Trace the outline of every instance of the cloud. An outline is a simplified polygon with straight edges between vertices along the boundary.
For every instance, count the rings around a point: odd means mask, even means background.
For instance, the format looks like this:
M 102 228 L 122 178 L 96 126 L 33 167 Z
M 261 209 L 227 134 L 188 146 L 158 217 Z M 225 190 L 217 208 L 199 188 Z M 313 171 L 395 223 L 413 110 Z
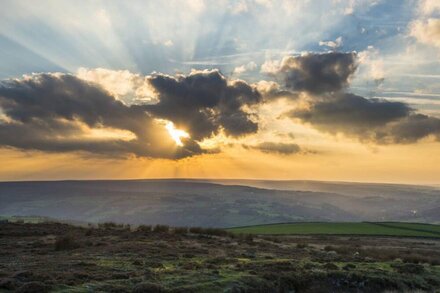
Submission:
M 367 99 L 361 96 L 346 92 L 350 77 L 354 72 L 357 62 L 353 53 L 349 55 L 337 53 L 322 54 L 307 55 L 307 60 L 301 59 L 304 57 L 286 57 L 283 61 L 279 72 L 283 72 L 282 68 L 286 66 L 286 87 L 302 91 L 303 102 L 287 114 L 290 117 L 308 123 L 319 130 L 333 134 L 342 133 L 359 138 L 359 140 L 385 144 L 394 143 L 411 143 L 428 136 L 433 136 L 438 140 L 440 136 L 440 119 L 418 113 L 407 104 L 402 102 L 397 102 L 374 98 Z
M 305 108 L 296 109 L 289 113 L 290 117 L 297 118 L 312 125 L 322 131 L 335 134 L 342 133 L 358 137 L 362 140 L 367 140 L 382 143 L 390 143 L 413 142 L 429 134 L 433 131 L 440 131 L 440 128 L 435 129 L 435 123 L 426 120 L 420 121 L 415 121 L 413 111 L 406 103 L 389 101 L 382 99 L 367 99 L 363 97 L 349 93 L 338 93 L 336 95 L 312 102 Z M 424 136 L 416 124 L 425 124 L 433 123 L 432 131 L 427 131 Z M 412 127 L 418 134 L 410 134 Z M 407 134 L 402 130 L 408 129 Z
M 253 115 L 246 109 L 261 102 L 261 96 L 259 92 L 244 81 L 238 80 L 228 80 L 217 70 L 206 70 L 202 71 L 194 71 L 187 75 L 172 76 L 161 74 L 154 74 L 147 79 L 157 94 L 158 103 L 144 106 L 147 111 L 156 117 L 172 121 L 176 126 L 188 132 L 192 138 L 199 141 L 217 134 L 222 130 L 229 136 L 239 136 L 254 133 L 258 130 L 258 124 L 253 118 Z
M 343 43 L 342 41 L 342 37 L 341 36 L 337 38 L 336 37 L 335 41 L 320 41 L 319 44 L 321 46 L 325 46 L 329 47 L 333 49 L 336 49 L 341 47 Z
M 255 87 L 262 96 L 264 101 L 269 101 L 273 100 L 277 98 L 287 98 L 293 100 L 298 98 L 298 94 L 294 92 L 287 90 L 282 89 L 280 85 L 276 82 L 272 81 L 261 80 L 254 84 Z
M 349 93 L 344 93 L 339 96 L 326 100 L 321 100 L 309 104 L 307 108 L 292 110 L 288 115 L 293 118 L 299 119 L 305 123 L 309 123 L 319 130 L 332 134 L 343 133 L 350 136 L 359 138 L 360 140 L 382 144 L 413 143 L 428 136 L 433 136 L 435 139 L 440 140 L 440 119 L 417 113 L 406 104 L 399 102 L 395 102 L 379 99 L 368 99 Z
M 205 153 L 198 143 L 221 133 L 227 136 L 238 137 L 258 132 L 258 116 L 253 107 L 262 102 L 262 97 L 256 87 L 241 80 L 228 80 L 217 70 L 193 71 L 189 74 L 172 76 L 156 73 L 149 76 L 144 76 L 126 71 L 115 71 L 100 68 L 96 69 L 80 69 L 76 75 L 57 73 L 35 74 L 19 79 L 0 81 L 0 146 L 56 152 L 80 151 L 121 156 L 131 155 L 175 159 Z M 166 128 L 169 121 L 173 123 L 178 131 L 182 130 L 188 133 L 189 137 L 181 137 L 183 146 L 176 146 Z
M 390 130 L 391 137 L 393 142 L 398 143 L 412 143 L 425 137 L 432 135 L 440 142 L 440 119 L 422 114 L 412 114 L 397 122 L 398 123 L 393 123 L 389 126 Z
M 348 85 L 349 79 L 353 74 L 357 67 L 355 53 L 344 53 L 330 52 L 332 53 L 318 54 L 309 53 L 301 56 L 290 56 L 284 57 L 276 74 L 281 76 L 285 82 L 285 86 L 289 89 L 297 91 L 303 91 L 315 94 L 320 94 L 329 92 L 340 91 Z
M 284 155 L 288 155 L 295 154 L 301 152 L 301 148 L 296 144 L 292 143 L 282 143 L 268 142 L 264 142 L 256 145 L 243 145 L 244 148 L 253 149 L 255 149 L 265 153 L 275 153 Z
M 359 61 L 359 71 L 361 71 L 361 75 L 366 75 L 366 79 L 373 79 L 377 85 L 382 84 L 385 79 L 385 75 L 384 62 L 379 53 L 380 53 L 378 49 L 373 46 L 368 46 L 366 50 L 362 51 L 357 54 L 357 57 Z
M 254 62 L 252 61 L 244 65 L 239 66 L 234 68 L 233 73 L 233 74 L 238 75 L 242 74 L 248 71 L 252 71 L 256 69 L 257 68 L 257 64 Z
M 52 152 L 78 151 L 125 156 L 130 155 L 167 158 L 177 158 L 194 155 L 203 152 L 196 142 L 190 140 L 186 142 L 185 147 L 177 149 L 163 126 L 157 123 L 154 118 L 137 105 L 125 105 L 99 86 L 80 79 L 72 75 L 64 74 L 36 74 L 20 79 L 4 81 L 0 84 L 0 104 L 4 117 L 0 124 L 0 145 L 23 149 L 47 151 Z M 91 134 L 110 132 L 113 135 L 91 135 Z M 132 134 L 121 136 L 117 134 L 121 132 Z
M 260 72 L 263 73 L 265 73 L 271 75 L 275 75 L 279 72 L 280 66 L 280 61 L 278 60 L 266 60 L 261 66 Z
M 369 99 L 347 92 L 349 82 L 358 65 L 357 54 L 329 52 L 324 54 L 309 53 L 299 56 L 287 56 L 279 62 L 271 75 L 283 78 L 284 84 L 273 81 L 261 80 L 253 84 L 240 80 L 228 79 L 217 70 L 194 70 L 187 75 L 179 74 L 174 76 L 158 73 L 146 76 L 125 71 L 114 71 L 106 69 L 80 69 L 76 75 L 57 73 L 35 74 L 18 79 L 0 81 L 0 146 L 51 152 L 81 151 L 114 156 L 131 156 L 176 159 L 209 152 L 201 147 L 204 140 L 213 138 L 218 135 L 234 138 L 257 133 L 260 124 L 265 125 L 258 115 L 259 105 L 281 98 L 296 100 L 287 105 L 295 107 L 286 114 L 294 120 L 309 124 L 319 130 L 333 134 L 342 133 L 366 141 L 378 143 L 412 143 L 429 136 L 440 139 L 440 119 L 417 112 L 405 103 L 373 98 Z M 269 142 L 244 146 L 250 149 L 281 154 L 292 154 L 302 151 L 296 144 Z M 181 137 L 183 146 L 176 145 L 165 127 L 171 121 L 178 131 L 185 131 L 190 137 Z
M 421 43 L 434 46 L 440 48 L 440 19 L 430 18 L 425 21 L 423 20 L 417 20 L 412 22 L 410 26 L 410 35 L 415 38 Z
M 79 68 L 76 74 L 77 77 L 84 80 L 98 84 L 110 93 L 111 95 L 127 104 L 132 104 L 150 102 L 155 101 L 155 95 L 146 77 L 139 74 L 133 73 L 127 70 L 113 70 L 102 68 L 96 68 L 92 69 L 84 68 Z
M 438 11 L 440 11 L 440 2 L 437 0 L 421 0 L 419 4 L 419 13 L 423 15 L 429 15 Z
M 297 109 L 292 112 L 292 116 L 299 118 L 304 121 L 330 130 L 344 129 L 349 132 L 351 131 L 358 132 L 367 131 L 372 128 L 379 127 L 387 123 L 407 116 L 412 111 L 406 104 L 399 102 L 394 102 L 378 99 L 367 99 L 360 96 L 348 93 L 343 93 L 312 103 L 305 109 Z
M 241 0 L 239 1 L 233 1 L 229 8 L 231 13 L 234 15 L 236 15 L 248 12 L 249 8 L 246 2 L 247 1 Z
M 162 44 L 167 47 L 172 47 L 174 44 L 172 40 L 167 40 Z

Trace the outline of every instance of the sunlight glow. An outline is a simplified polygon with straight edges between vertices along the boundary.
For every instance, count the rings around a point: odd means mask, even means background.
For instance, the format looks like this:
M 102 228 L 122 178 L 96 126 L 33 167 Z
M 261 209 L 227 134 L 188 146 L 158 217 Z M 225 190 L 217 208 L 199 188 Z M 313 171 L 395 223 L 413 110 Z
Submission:
M 181 140 L 182 136 L 184 138 L 189 138 L 189 134 L 186 132 L 182 130 L 178 129 L 176 129 L 173 123 L 174 122 L 168 121 L 170 122 L 167 122 L 166 126 L 165 126 L 169 133 L 172 139 L 175 141 L 176 145 L 181 146 L 183 146 L 183 144 Z

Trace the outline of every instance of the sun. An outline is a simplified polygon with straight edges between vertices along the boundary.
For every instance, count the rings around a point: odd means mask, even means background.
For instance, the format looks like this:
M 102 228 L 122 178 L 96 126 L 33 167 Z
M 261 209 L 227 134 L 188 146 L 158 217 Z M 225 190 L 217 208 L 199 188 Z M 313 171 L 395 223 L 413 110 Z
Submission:
M 173 122 L 169 121 L 165 126 L 171 137 L 175 142 L 177 146 L 183 146 L 183 144 L 181 140 L 181 138 L 189 138 L 189 134 L 186 132 L 182 130 L 178 129 L 176 129 Z

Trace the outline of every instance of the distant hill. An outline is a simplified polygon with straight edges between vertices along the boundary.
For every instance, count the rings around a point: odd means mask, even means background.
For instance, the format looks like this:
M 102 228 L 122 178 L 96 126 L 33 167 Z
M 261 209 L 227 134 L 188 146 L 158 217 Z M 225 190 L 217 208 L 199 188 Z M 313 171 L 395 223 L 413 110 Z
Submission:
M 440 222 L 440 214 L 435 212 L 440 208 L 440 190 L 436 187 L 382 184 L 338 183 L 307 181 L 214 180 L 120 180 L 96 181 L 0 182 L 0 216 L 42 216 L 84 222 L 95 222 L 112 221 L 136 224 L 167 224 L 175 226 L 205 226 L 226 227 L 297 221 L 416 221 L 434 223 Z

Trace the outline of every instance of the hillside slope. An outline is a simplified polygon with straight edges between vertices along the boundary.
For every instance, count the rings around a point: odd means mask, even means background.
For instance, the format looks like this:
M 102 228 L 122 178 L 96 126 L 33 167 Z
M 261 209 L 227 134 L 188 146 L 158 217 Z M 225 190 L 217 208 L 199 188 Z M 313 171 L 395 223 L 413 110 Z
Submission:
M 381 196 L 377 194 L 370 196 L 351 196 L 337 193 L 266 189 L 235 185 L 224 185 L 184 180 L 140 180 L 138 181 L 67 181 L 45 182 L 8 182 L 0 183 L 0 215 L 6 216 L 19 215 L 25 216 L 34 215 L 45 216 L 62 219 L 91 222 L 113 221 L 137 224 L 142 223 L 197 226 L 210 226 L 225 227 L 260 224 L 299 221 L 426 221 L 418 216 L 425 211 L 430 212 L 428 222 L 440 222 L 440 216 L 429 211 L 436 207 L 440 207 L 440 194 L 413 193 L 413 197 L 405 196 Z

